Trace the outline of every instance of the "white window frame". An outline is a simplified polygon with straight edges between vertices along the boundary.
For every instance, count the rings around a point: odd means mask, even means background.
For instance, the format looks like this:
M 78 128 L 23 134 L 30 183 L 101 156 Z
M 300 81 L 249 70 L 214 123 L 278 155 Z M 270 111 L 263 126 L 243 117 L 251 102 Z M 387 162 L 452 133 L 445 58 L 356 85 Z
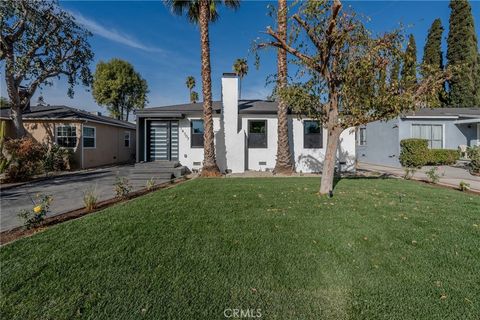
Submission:
M 63 125 L 55 125 L 55 143 L 62 148 L 70 149 L 74 149 L 77 147 L 78 143 L 77 129 L 75 125 L 65 125 L 61 124 Z M 59 136 L 58 133 L 59 128 L 64 128 L 67 127 L 73 128 L 74 131 L 72 132 L 75 132 L 75 138 L 76 142 L 74 147 L 69 147 L 61 146 L 58 142 L 58 138 L 72 138 L 72 136 Z
M 82 147 L 85 149 L 96 149 L 96 127 L 90 126 L 85 126 L 85 124 L 82 128 Z M 93 147 L 85 147 L 84 144 L 84 137 L 85 139 L 84 130 L 86 128 L 93 129 L 93 133 L 94 145 Z M 88 136 L 87 138 L 93 138 L 89 136 Z
M 358 128 L 357 133 L 357 145 L 360 146 L 367 146 L 368 141 L 367 140 L 367 130 L 366 126 L 362 126 Z M 362 144 L 362 141 L 361 130 L 364 130 L 364 140 Z
M 131 146 L 131 132 L 129 131 L 124 131 L 124 136 L 123 140 L 124 144 L 122 145 L 126 148 L 130 148 Z M 127 141 L 126 136 L 127 134 L 128 136 L 128 146 L 125 146 L 125 142 Z
M 445 149 L 445 125 L 444 123 L 438 124 L 440 123 L 412 123 L 410 126 L 410 137 L 413 138 L 417 138 L 413 136 L 413 127 L 416 126 L 441 126 L 442 128 L 442 140 L 441 138 L 442 149 Z M 429 148 L 431 147 L 429 146 L 428 146 Z

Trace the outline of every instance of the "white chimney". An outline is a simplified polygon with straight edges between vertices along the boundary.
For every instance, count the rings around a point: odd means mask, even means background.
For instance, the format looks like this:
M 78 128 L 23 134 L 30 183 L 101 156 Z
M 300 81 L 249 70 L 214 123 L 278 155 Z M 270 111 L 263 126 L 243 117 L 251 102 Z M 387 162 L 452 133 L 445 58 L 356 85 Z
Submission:
M 226 168 L 234 172 L 243 172 L 245 169 L 245 133 L 241 128 L 239 114 L 238 115 L 239 85 L 239 81 L 238 76 L 234 73 L 224 73 L 222 77 L 222 111 L 221 126 L 224 132 Z

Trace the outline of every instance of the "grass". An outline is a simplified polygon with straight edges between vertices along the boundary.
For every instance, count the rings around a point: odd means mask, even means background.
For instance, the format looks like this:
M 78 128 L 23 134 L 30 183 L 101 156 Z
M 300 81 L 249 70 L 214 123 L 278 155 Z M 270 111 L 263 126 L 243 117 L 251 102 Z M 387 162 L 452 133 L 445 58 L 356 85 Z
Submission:
M 480 197 L 408 181 L 388 179 L 344 179 L 337 184 L 335 198 L 329 199 L 316 196 L 319 180 L 307 178 L 273 178 L 269 179 L 197 179 L 167 190 L 159 191 L 77 220 L 65 223 L 1 248 L 1 280 L 0 319 L 224 319 L 224 309 L 259 309 L 263 319 L 478 319 L 480 311 Z

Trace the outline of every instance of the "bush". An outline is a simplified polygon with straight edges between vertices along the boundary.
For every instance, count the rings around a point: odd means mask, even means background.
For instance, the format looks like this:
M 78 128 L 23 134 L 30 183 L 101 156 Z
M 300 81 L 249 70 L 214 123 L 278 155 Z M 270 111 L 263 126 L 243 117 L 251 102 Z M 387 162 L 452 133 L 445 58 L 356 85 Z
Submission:
M 439 181 L 440 177 L 440 176 L 437 172 L 438 168 L 436 167 L 432 167 L 431 169 L 426 172 L 426 174 L 428 178 L 431 183 L 437 183 Z
M 460 152 L 458 150 L 450 149 L 430 149 L 429 152 L 430 154 L 428 160 L 426 164 L 429 165 L 450 165 L 455 164 L 457 160 L 459 160 L 460 156 Z
M 467 149 L 467 153 L 468 157 L 470 160 L 470 167 L 472 172 L 475 173 L 479 174 L 480 172 L 480 146 L 472 146 Z
M 24 220 L 24 226 L 28 229 L 37 226 L 42 222 L 49 211 L 49 208 L 53 198 L 49 195 L 37 195 L 37 201 L 32 209 L 28 210 L 24 209 L 17 215 Z
M 400 143 L 401 150 L 399 159 L 402 166 L 405 167 L 421 168 L 423 166 L 428 162 L 429 156 L 428 141 L 424 139 L 402 139 Z
M 87 211 L 91 211 L 96 208 L 97 204 L 98 198 L 96 191 L 96 188 L 90 188 L 86 190 L 83 197 L 84 204 Z
M 462 191 L 466 191 L 470 190 L 470 184 L 462 180 L 459 184 L 459 190 Z
M 118 198 L 126 199 L 131 191 L 133 187 L 129 184 L 129 180 L 125 177 L 117 177 L 115 182 L 114 187 L 115 196 Z
M 12 182 L 28 180 L 30 178 L 39 171 L 38 163 L 45 157 L 45 148 L 40 144 L 29 138 L 22 138 L 20 139 L 9 139 L 4 142 L 4 147 L 6 151 L 10 156 L 10 163 L 5 172 L 7 181 L 12 181 Z
M 72 154 L 71 150 L 62 148 L 56 144 L 54 144 L 49 149 L 48 145 L 44 145 L 45 153 L 44 157 L 42 161 L 44 169 L 46 173 L 54 171 L 63 171 L 71 169 L 72 158 Z

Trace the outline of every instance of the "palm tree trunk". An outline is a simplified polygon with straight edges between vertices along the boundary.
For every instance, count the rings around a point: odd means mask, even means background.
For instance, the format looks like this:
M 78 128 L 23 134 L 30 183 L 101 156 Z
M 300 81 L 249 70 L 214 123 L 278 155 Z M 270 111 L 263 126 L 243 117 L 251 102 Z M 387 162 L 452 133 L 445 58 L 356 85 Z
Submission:
M 209 0 L 200 0 L 199 5 L 199 22 L 201 38 L 201 52 L 202 68 L 201 72 L 202 78 L 203 103 L 204 123 L 204 158 L 201 176 L 219 176 L 220 172 L 216 161 L 215 154 L 214 137 L 212 111 L 211 73 L 209 40 Z
M 288 107 L 284 101 L 279 97 L 279 104 L 277 113 L 278 119 L 278 134 L 277 151 L 276 164 L 274 169 L 275 173 L 290 174 L 294 171 L 290 149 L 288 133 Z M 277 88 L 280 89 L 286 87 L 287 83 L 287 52 L 282 49 L 278 49 L 277 54 L 277 65 L 278 71 Z M 277 17 L 278 21 L 278 33 L 286 42 L 287 36 L 287 4 L 286 0 L 278 0 L 278 13 Z

